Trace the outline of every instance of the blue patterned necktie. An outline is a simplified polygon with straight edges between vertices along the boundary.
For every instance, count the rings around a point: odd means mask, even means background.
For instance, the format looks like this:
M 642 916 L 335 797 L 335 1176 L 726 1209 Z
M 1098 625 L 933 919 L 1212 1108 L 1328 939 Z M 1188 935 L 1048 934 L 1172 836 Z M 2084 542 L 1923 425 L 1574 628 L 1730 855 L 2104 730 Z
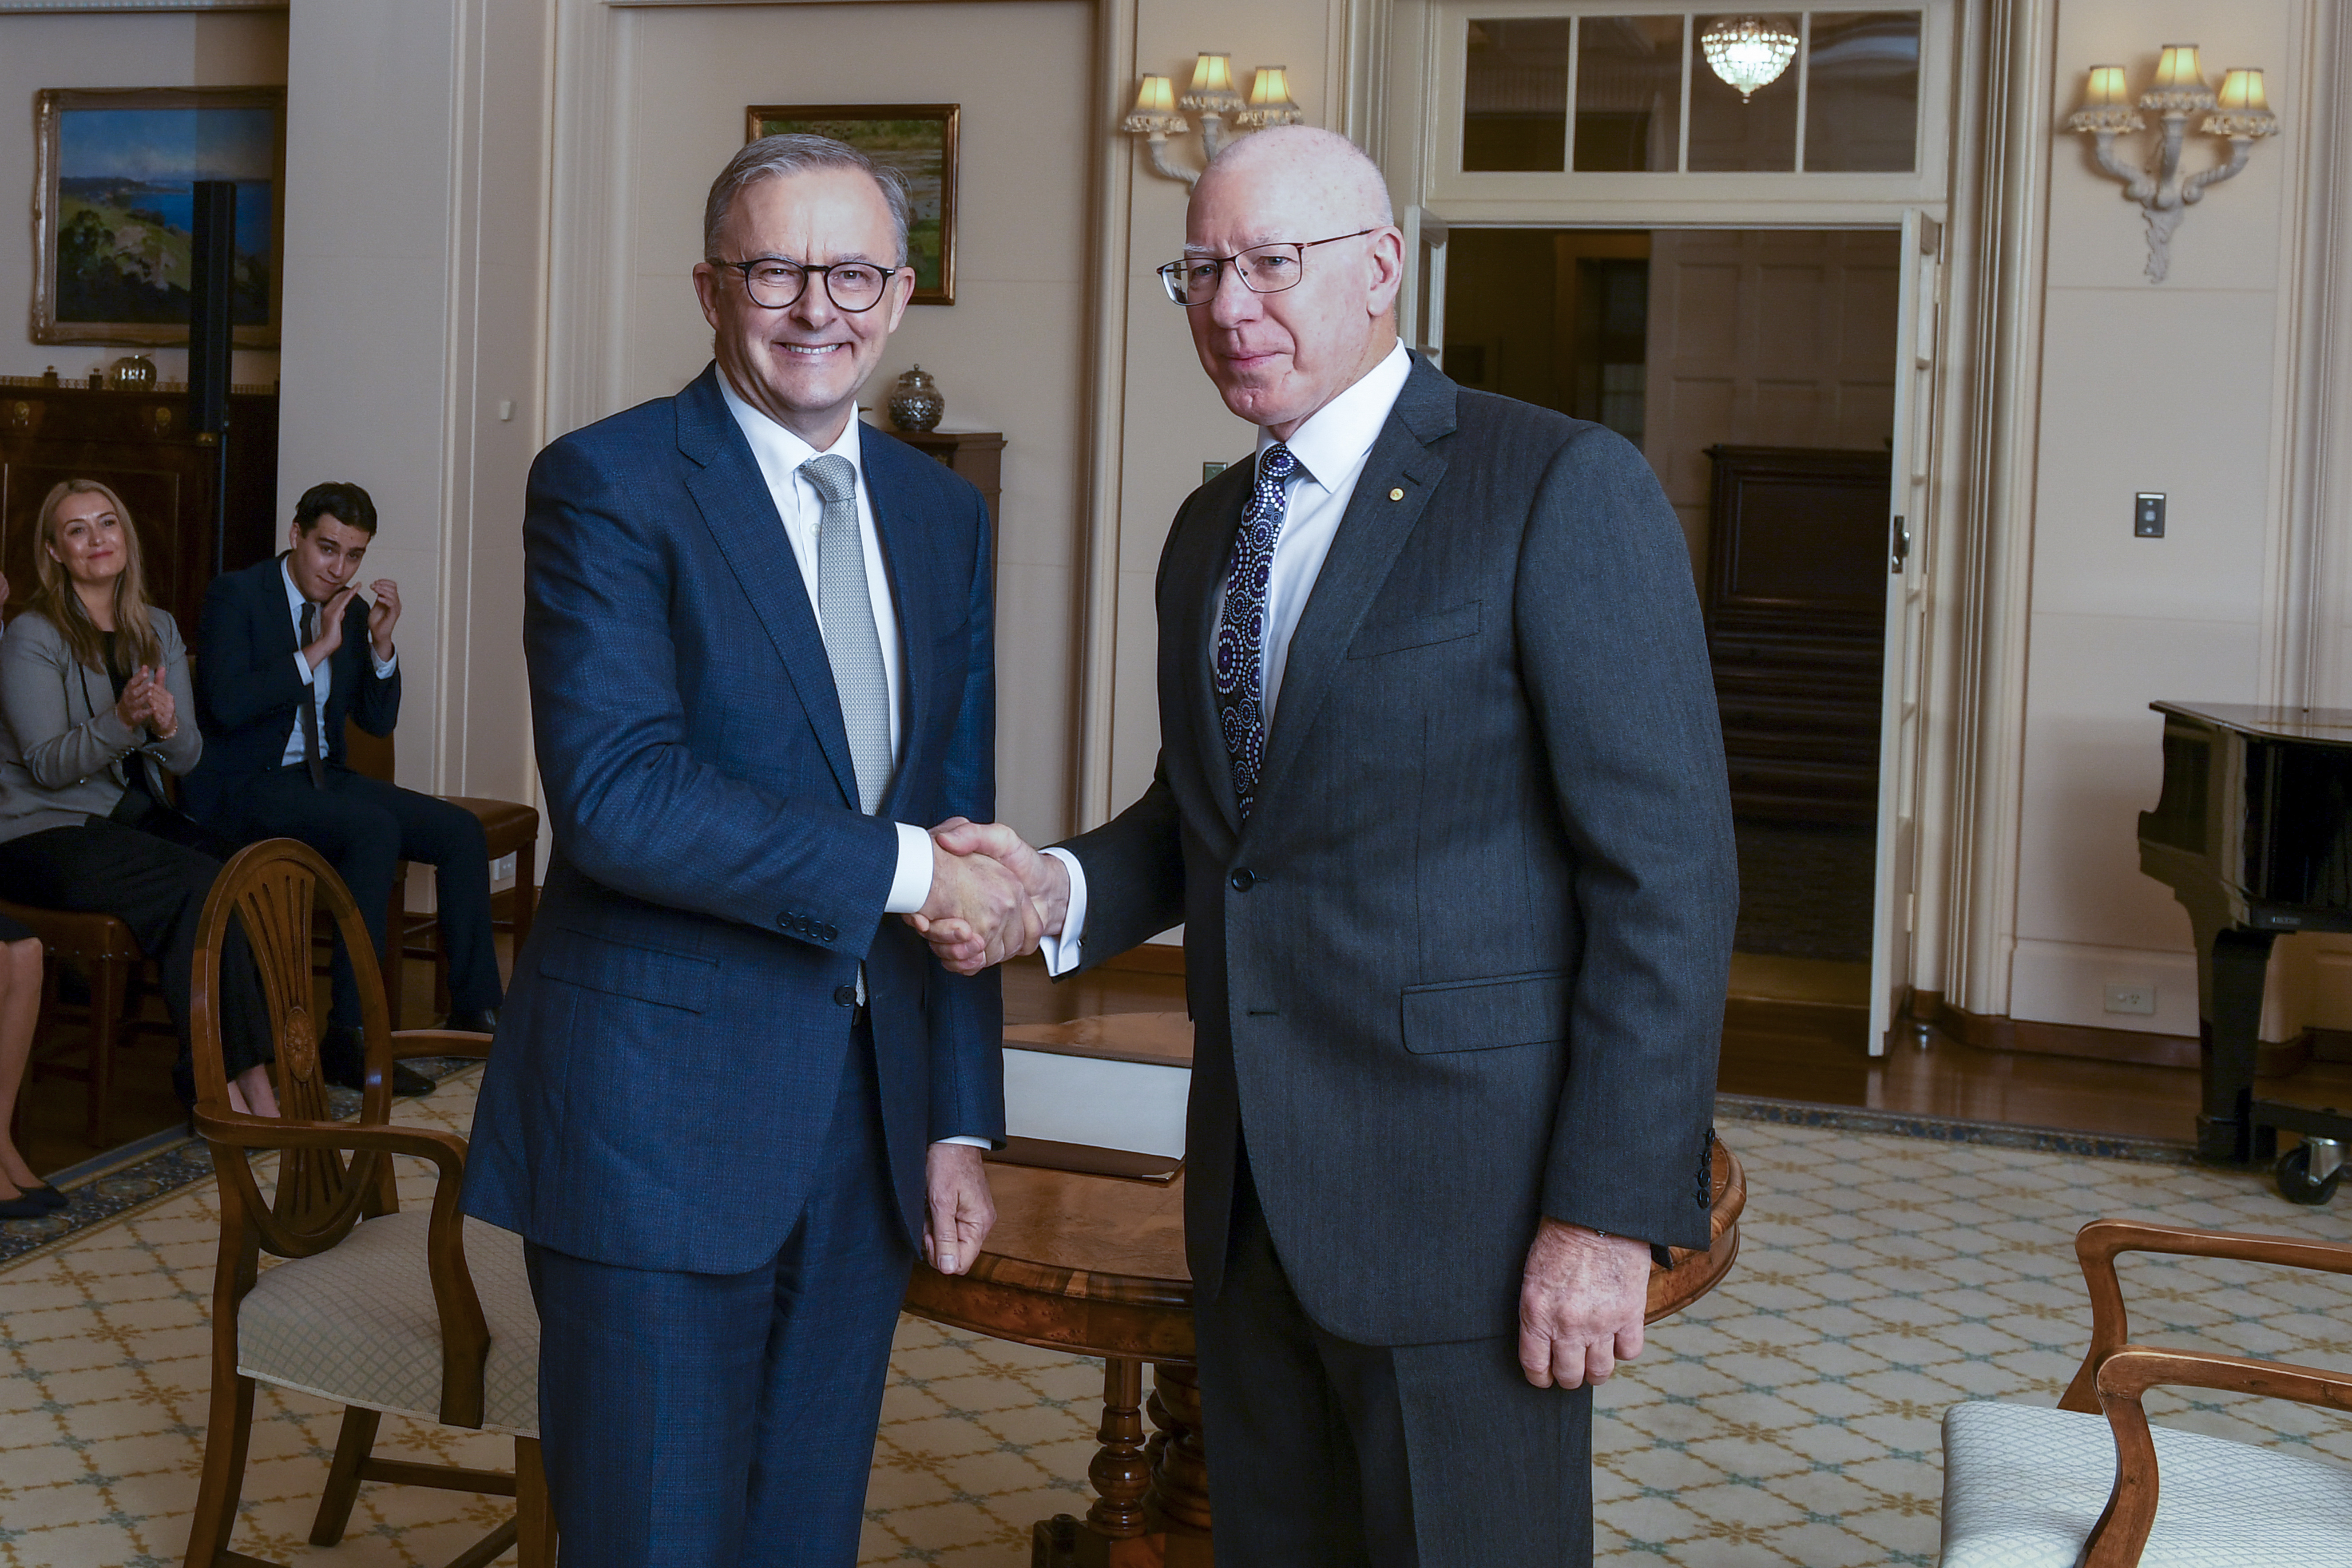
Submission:
M 1286 510 L 1286 481 L 1297 465 L 1287 446 L 1277 442 L 1259 455 L 1254 486 L 1237 532 L 1214 652 L 1213 673 L 1221 726 L 1241 819 L 1247 821 L 1263 765 L 1266 728 L 1264 700 L 1264 656 L 1266 608 L 1272 562 Z

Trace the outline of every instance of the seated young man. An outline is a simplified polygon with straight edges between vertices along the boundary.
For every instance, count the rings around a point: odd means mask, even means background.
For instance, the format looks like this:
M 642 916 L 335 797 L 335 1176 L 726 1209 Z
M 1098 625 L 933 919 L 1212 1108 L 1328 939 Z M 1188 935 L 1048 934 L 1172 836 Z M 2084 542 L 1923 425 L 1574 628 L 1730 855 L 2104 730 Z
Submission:
M 361 596 L 359 570 L 378 528 L 374 505 L 359 485 L 331 482 L 311 486 L 297 504 L 285 555 L 213 580 L 205 595 L 196 685 L 205 755 L 184 785 L 184 803 L 198 821 L 240 840 L 290 836 L 313 847 L 336 868 L 352 894 L 380 953 L 396 862 L 433 863 L 437 872 L 439 921 L 448 956 L 452 1030 L 494 1030 L 502 996 L 492 941 L 488 865 L 484 834 L 476 816 L 445 801 L 355 774 L 346 766 L 346 716 L 372 735 L 389 736 L 397 719 L 401 688 L 394 634 L 401 612 L 397 583 L 386 578 L 368 584 L 374 603 Z M 349 961 L 339 950 L 334 968 L 332 1011 L 320 1050 L 329 1082 L 356 1088 L 362 1074 L 360 997 Z M 424 1092 L 431 1082 L 403 1065 L 394 1070 L 398 1092 Z

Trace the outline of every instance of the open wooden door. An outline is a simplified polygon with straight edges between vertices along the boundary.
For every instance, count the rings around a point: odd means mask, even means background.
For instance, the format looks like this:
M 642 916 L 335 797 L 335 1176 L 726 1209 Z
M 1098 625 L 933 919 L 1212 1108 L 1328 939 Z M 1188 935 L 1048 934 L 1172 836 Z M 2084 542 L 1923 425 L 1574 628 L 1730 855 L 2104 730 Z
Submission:
M 1895 1018 L 1907 998 L 1916 914 L 1915 895 L 1917 847 L 1916 823 L 1925 644 L 1933 418 L 1932 393 L 1939 349 L 1942 227 L 1936 220 L 1916 208 L 1905 214 L 1901 254 L 1885 608 L 1885 669 L 1879 758 L 1869 1052 L 1884 1055 Z

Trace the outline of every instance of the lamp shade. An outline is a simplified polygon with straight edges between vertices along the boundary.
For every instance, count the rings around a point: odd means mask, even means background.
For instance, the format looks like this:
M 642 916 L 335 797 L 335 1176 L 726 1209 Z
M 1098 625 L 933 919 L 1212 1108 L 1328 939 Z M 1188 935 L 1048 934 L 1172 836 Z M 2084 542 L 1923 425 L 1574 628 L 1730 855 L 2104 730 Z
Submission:
M 1255 68 L 1247 107 L 1236 116 L 1236 123 L 1244 128 L 1261 128 L 1297 123 L 1302 117 L 1298 107 L 1291 99 L 1286 78 L 1286 67 L 1276 65 Z
M 1190 89 L 1179 100 L 1185 109 L 1219 115 L 1234 112 L 1244 108 L 1244 100 L 1234 86 L 1229 54 L 1202 52 L 1197 57 Z
M 1133 111 L 1139 114 L 1168 115 L 1176 111 L 1171 78 L 1159 75 L 1147 75 L 1142 78 Z
M 2207 85 L 2201 68 L 2199 45 L 2164 45 L 2152 86 L 2158 89 L 2202 89 Z
M 2088 74 L 2084 107 L 2094 109 L 2129 106 L 2130 95 L 2126 74 L 2122 66 L 2093 66 Z
M 2253 68 L 2232 68 L 2227 71 L 2217 99 L 2217 108 L 2225 112 L 2240 113 L 2268 110 L 2263 70 Z
M 1745 104 L 1754 92 L 1780 78 L 1794 57 L 1800 41 L 1794 29 L 1784 20 L 1751 15 L 1721 18 L 1709 25 L 1700 36 L 1699 44 L 1709 68 L 1720 79 L 1740 92 Z

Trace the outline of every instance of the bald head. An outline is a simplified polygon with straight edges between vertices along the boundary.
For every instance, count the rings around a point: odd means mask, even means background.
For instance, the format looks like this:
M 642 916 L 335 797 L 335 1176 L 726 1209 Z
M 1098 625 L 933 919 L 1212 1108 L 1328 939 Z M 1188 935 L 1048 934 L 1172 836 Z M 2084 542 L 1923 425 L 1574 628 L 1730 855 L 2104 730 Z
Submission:
M 1402 277 L 1402 241 L 1378 165 L 1345 138 L 1317 127 L 1282 127 L 1250 134 L 1226 146 L 1198 182 L 1187 214 L 1186 256 L 1223 259 L 1275 246 L 1269 264 L 1222 268 L 1213 298 L 1185 308 L 1200 360 L 1231 411 L 1286 440 L 1299 424 L 1379 364 L 1396 346 L 1395 300 Z
M 1235 181 L 1256 182 L 1281 191 L 1289 202 L 1288 211 L 1303 217 L 1308 211 L 1343 225 L 1345 230 L 1392 225 L 1394 214 L 1386 184 L 1377 163 L 1345 137 L 1321 128 L 1299 125 L 1272 128 L 1230 141 L 1199 181 L 1192 199 L 1195 206 L 1216 194 L 1218 186 Z

